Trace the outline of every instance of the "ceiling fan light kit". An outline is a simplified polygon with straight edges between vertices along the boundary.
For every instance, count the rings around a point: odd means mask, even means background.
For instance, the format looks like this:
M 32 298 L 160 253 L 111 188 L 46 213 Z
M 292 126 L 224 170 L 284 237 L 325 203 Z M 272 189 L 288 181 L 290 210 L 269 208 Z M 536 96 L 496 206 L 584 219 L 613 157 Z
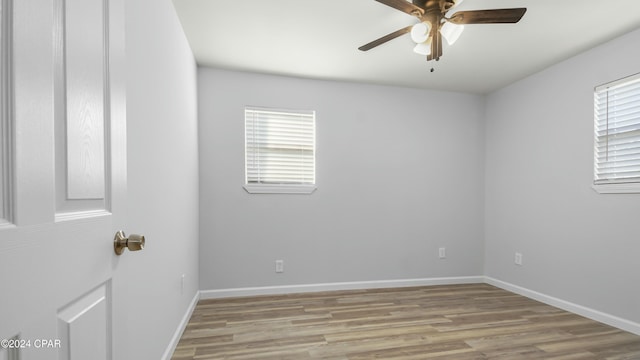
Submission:
M 431 54 L 431 39 L 428 39 L 428 40 L 422 43 L 418 43 L 414 48 L 414 52 L 418 54 L 427 56 Z
M 362 51 L 367 51 L 407 33 L 410 33 L 412 39 L 416 44 L 413 52 L 427 56 L 427 61 L 438 60 L 442 55 L 442 37 L 446 38 L 448 45 L 453 45 L 464 31 L 464 24 L 483 24 L 518 23 L 526 11 L 526 8 L 494 9 L 463 11 L 458 11 L 449 17 L 445 16 L 451 9 L 461 4 L 464 0 L 414 0 L 410 2 L 406 0 L 374 0 L 418 18 L 419 23 L 396 31 L 357 48 Z
M 459 25 L 448 22 L 445 22 L 441 27 L 440 31 L 442 35 L 447 41 L 448 45 L 453 45 L 458 39 L 464 30 L 464 25 Z
M 429 38 L 430 33 L 431 29 L 431 25 L 428 21 L 423 21 L 412 26 L 411 32 L 411 36 L 412 40 L 416 43 L 422 43 L 426 42 Z
M 414 48 L 414 52 L 422 55 L 427 56 L 431 54 L 431 44 L 432 40 L 430 36 L 431 29 L 431 25 L 428 21 L 424 21 L 416 24 L 411 28 L 411 39 L 417 44 Z

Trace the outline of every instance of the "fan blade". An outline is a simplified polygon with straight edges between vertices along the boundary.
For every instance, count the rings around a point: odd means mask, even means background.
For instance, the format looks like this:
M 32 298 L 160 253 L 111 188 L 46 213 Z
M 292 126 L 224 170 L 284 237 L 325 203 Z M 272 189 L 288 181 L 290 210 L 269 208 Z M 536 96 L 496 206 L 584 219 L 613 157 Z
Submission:
M 375 0 L 381 3 L 416 17 L 421 18 L 424 13 L 424 9 L 417 6 L 404 0 Z
M 411 31 L 412 26 L 408 26 L 404 28 L 396 31 L 380 38 L 364 45 L 358 48 L 359 50 L 363 51 L 367 51 L 371 49 L 387 42 Z
M 455 24 L 479 24 L 502 23 L 517 23 L 524 15 L 527 9 L 525 8 L 514 8 L 510 9 L 496 9 L 486 10 L 464 11 L 455 12 L 448 21 Z

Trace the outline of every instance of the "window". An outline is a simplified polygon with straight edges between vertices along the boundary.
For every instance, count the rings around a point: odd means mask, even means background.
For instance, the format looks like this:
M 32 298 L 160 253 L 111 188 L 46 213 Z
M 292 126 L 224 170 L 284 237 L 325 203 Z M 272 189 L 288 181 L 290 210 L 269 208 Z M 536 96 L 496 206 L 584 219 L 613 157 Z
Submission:
M 640 73 L 629 77 L 596 87 L 594 95 L 595 140 L 594 159 L 594 188 L 601 193 L 613 192 L 617 193 L 640 192 Z
M 245 189 L 251 193 L 312 193 L 315 189 L 315 111 L 307 111 L 274 109 L 251 107 L 245 107 Z

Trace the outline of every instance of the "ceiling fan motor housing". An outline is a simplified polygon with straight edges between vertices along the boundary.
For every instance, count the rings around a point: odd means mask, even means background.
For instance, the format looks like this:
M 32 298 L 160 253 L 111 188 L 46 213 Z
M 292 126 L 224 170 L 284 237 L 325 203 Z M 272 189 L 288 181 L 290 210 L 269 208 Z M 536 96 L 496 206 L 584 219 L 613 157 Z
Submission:
M 412 3 L 417 6 L 424 9 L 427 13 L 434 10 L 442 12 L 445 12 L 452 8 L 457 2 L 454 0 L 412 0 Z

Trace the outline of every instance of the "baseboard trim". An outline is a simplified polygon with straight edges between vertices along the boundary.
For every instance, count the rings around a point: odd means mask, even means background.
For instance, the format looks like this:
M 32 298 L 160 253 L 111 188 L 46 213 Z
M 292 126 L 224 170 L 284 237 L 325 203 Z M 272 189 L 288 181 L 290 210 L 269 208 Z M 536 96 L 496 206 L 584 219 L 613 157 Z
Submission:
M 525 288 L 500 280 L 490 277 L 485 277 L 486 283 L 503 289 L 544 303 L 585 317 L 629 332 L 640 336 L 640 324 L 612 315 L 596 310 L 551 296 Z
M 197 291 L 194 296 L 178 326 L 175 331 L 173 336 L 169 343 L 167 348 L 161 359 L 164 360 L 170 360 L 189 321 L 200 298 L 200 293 L 201 292 Z
M 297 293 L 315 292 L 345 290 L 354 290 L 384 288 L 421 286 L 444 285 L 461 284 L 484 283 L 484 276 L 467 276 L 463 277 L 454 277 L 411 279 L 368 281 L 308 284 L 277 286 L 253 287 L 223 289 L 209 290 L 200 290 L 200 299 L 209 299 L 266 295 L 275 295 Z

